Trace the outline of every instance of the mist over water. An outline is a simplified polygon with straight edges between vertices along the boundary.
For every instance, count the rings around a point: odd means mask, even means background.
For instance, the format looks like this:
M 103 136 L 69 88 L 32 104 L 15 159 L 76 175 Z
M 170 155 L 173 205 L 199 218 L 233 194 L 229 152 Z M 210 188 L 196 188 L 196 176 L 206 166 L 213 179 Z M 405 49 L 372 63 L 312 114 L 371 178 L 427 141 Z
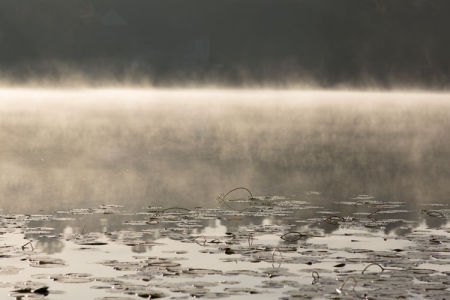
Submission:
M 0 1 L 0 276 L 0 297 L 29 298 L 97 299 L 168 298 L 296 299 L 300 298 L 443 299 L 449 294 L 450 200 L 450 77 L 449 0 L 200 0 L 98 1 L 90 0 Z
M 310 91 L 234 90 L 177 90 L 111 89 L 86 90 L 4 89 L 0 91 L 0 205 L 4 211 L 29 212 L 48 211 L 70 207 L 92 207 L 102 204 L 120 204 L 133 210 L 149 205 L 193 207 L 216 207 L 216 195 L 237 186 L 247 186 L 257 195 L 295 195 L 298 199 L 312 190 L 322 195 L 316 201 L 343 201 L 360 194 L 373 195 L 380 199 L 406 202 L 411 208 L 423 203 L 449 203 L 450 147 L 448 136 L 450 129 L 450 101 L 449 94 Z

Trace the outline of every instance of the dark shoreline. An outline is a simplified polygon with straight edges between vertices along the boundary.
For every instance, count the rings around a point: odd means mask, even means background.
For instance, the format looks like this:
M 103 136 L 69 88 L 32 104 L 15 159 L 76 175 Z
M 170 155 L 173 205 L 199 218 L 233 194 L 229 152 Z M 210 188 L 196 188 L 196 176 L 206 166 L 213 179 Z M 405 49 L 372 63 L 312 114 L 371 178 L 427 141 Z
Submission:
M 450 42 L 446 28 L 450 28 L 450 22 L 446 12 L 450 11 L 450 2 L 443 0 L 416 1 L 354 0 L 244 0 L 155 0 L 61 1 L 51 0 L 15 1 L 1 0 L 0 5 L 0 78 L 18 85 L 33 82 L 64 84 L 80 78 L 96 86 L 106 82 L 145 84 L 168 87 L 183 85 L 219 85 L 228 87 L 313 85 L 322 88 L 337 88 L 344 86 L 355 88 L 371 87 L 389 90 L 400 87 L 411 87 L 435 90 L 446 90 L 450 84 L 450 60 L 448 54 Z

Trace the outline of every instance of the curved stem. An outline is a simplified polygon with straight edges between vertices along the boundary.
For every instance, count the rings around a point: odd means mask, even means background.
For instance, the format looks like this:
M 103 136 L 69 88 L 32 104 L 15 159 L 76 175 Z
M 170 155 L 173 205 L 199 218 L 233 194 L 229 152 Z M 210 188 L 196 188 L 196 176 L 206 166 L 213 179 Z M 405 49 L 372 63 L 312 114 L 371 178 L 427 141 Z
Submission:
M 376 266 L 380 267 L 381 271 L 382 272 L 386 269 L 379 264 L 377 263 L 372 263 L 368 265 L 362 270 L 362 274 L 364 274 L 364 273 L 368 268 L 372 266 Z
M 250 198 L 253 198 L 253 196 L 251 192 L 248 188 L 244 187 L 237 187 L 227 192 L 223 197 L 223 199 L 225 199 L 227 195 L 228 195 L 233 192 L 237 190 L 244 190 L 248 192 L 250 196 Z
M 163 213 L 169 210 L 180 210 L 191 211 L 191 210 L 186 208 L 180 207 L 168 207 L 170 208 L 163 209 L 159 212 Z

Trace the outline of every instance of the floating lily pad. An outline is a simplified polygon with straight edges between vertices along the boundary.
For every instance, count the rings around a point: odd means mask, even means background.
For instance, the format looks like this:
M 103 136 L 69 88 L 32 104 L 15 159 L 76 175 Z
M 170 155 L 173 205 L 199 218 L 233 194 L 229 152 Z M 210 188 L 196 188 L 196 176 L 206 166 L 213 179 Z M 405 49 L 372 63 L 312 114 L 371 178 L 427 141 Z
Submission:
M 10 295 L 14 297 L 26 297 L 31 298 L 36 297 L 45 296 L 49 294 L 49 290 L 48 292 L 49 287 L 45 285 L 36 282 L 32 282 L 28 281 L 15 286 L 13 291 L 11 291 Z
M 64 266 L 66 265 L 64 261 L 64 260 L 56 258 L 48 257 L 32 257 L 34 258 L 29 258 L 30 266 L 34 267 L 43 268 L 51 268 Z
M 107 296 L 108 297 L 95 298 L 95 300 L 136 300 L 136 298 L 125 297 L 121 297 Z

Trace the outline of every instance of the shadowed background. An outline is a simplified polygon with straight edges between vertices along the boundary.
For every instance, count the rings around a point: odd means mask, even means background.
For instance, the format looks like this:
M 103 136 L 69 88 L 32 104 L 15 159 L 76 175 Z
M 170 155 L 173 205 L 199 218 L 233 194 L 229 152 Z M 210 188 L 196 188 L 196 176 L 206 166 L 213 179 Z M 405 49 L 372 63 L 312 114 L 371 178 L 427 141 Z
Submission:
M 0 0 L 0 76 L 9 83 L 21 84 L 37 81 L 41 84 L 73 84 L 80 80 L 83 84 L 126 83 L 162 85 L 219 84 L 236 86 L 249 85 L 313 85 L 323 87 L 349 86 L 354 87 L 411 87 L 447 89 L 450 76 L 450 38 L 448 33 L 450 1 L 444 0 L 177 0 Z

